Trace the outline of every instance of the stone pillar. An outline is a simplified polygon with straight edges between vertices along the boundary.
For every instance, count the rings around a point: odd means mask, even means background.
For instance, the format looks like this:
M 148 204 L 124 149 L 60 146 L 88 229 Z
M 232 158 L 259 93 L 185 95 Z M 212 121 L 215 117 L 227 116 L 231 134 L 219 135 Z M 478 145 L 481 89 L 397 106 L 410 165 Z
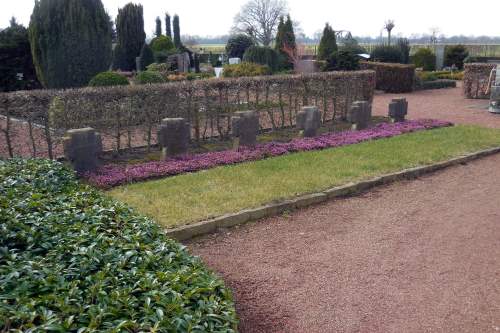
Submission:
M 247 146 L 255 146 L 257 142 L 257 136 L 259 129 L 259 119 L 256 113 L 252 111 L 241 111 L 239 112 L 235 112 L 234 116 L 231 119 L 232 130 L 232 134 L 234 139 L 233 143 L 234 149 L 238 149 L 240 145 Z
M 406 99 L 404 98 L 397 98 L 392 100 L 392 101 L 389 105 L 389 112 L 388 114 L 391 119 L 395 122 L 401 122 L 405 121 L 405 116 L 407 115 L 408 109 L 408 103 Z
M 351 106 L 347 115 L 347 121 L 353 124 L 352 128 L 355 130 L 360 130 L 364 129 L 368 127 L 370 123 L 372 114 L 371 105 L 369 102 L 363 101 L 355 101 Z
M 436 45 L 435 47 L 436 65 L 436 70 L 442 70 L 444 66 L 445 49 L 445 45 Z
M 65 157 L 71 164 L 74 169 L 79 173 L 91 172 L 96 170 L 98 166 L 98 157 L 102 150 L 102 141 L 100 135 L 92 128 L 84 128 L 80 129 L 73 129 L 66 132 L 66 135 L 63 139 L 64 153 Z
M 316 106 L 307 106 L 302 108 L 302 110 L 297 113 L 296 120 L 297 128 L 302 131 L 303 137 L 314 137 L 317 135 L 317 131 L 321 125 L 321 116 L 320 112 Z
M 191 128 L 189 123 L 183 118 L 167 118 L 163 119 L 158 131 L 158 142 L 162 150 L 162 154 L 163 160 L 173 156 L 186 154 L 188 151 L 189 142 L 191 134 Z

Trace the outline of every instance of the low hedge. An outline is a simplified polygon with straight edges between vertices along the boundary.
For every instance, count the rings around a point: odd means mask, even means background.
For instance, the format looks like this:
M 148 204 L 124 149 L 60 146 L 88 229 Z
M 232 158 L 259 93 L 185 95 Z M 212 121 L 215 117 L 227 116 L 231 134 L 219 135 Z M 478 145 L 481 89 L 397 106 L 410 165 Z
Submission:
M 243 62 L 239 64 L 227 65 L 224 66 L 223 76 L 228 78 L 245 77 L 261 76 L 266 75 L 270 75 L 272 70 L 267 66 L 249 62 Z
M 360 62 L 361 69 L 368 69 L 375 70 L 376 74 L 376 89 L 389 93 L 399 93 L 412 92 L 415 78 L 415 66 L 411 65 L 387 63 L 371 62 Z
M 0 331 L 31 332 L 141 332 L 235 332 L 237 323 L 231 293 L 212 272 L 208 271 L 199 259 L 189 255 L 185 248 L 165 236 L 161 228 L 149 219 L 138 215 L 125 205 L 109 199 L 90 187 L 79 184 L 72 173 L 61 164 L 53 161 L 12 159 L 0 162 Z
M 455 80 L 443 79 L 435 79 L 437 80 L 427 81 L 419 81 L 416 85 L 416 89 L 421 90 L 443 89 L 444 88 L 454 88 L 458 85 L 457 84 Z

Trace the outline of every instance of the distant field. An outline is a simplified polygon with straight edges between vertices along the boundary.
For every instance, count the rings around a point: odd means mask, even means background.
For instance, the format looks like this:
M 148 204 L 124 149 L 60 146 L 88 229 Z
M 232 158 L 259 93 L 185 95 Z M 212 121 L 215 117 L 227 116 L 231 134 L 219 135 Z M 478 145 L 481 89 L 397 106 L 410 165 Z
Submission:
M 494 57 L 500 57 L 500 45 L 482 45 L 477 44 L 473 45 L 466 45 L 469 51 L 471 56 Z M 194 47 L 194 48 L 203 53 L 225 53 L 225 44 L 201 44 Z M 312 54 L 312 55 L 316 53 L 317 45 L 315 44 L 308 44 L 304 46 L 304 53 L 307 54 Z M 418 44 L 413 44 L 412 47 L 411 53 L 413 53 L 418 49 L 424 47 L 428 47 L 428 45 Z M 360 44 L 365 47 L 369 53 L 371 50 L 377 44 Z

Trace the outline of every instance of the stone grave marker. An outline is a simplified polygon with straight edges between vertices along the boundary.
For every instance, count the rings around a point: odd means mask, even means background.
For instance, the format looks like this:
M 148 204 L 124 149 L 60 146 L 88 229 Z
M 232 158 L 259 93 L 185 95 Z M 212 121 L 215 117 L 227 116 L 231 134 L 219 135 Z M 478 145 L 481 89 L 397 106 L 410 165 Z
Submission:
M 96 132 L 93 128 L 83 128 L 81 129 L 76 129 L 68 130 L 63 140 L 64 153 L 65 157 L 70 163 L 75 170 L 79 173 L 91 172 L 96 170 L 98 166 L 98 159 L 99 155 L 102 151 L 102 142 L 100 134 Z
M 297 128 L 302 131 L 303 137 L 314 137 L 317 135 L 317 131 L 321 125 L 321 116 L 320 112 L 316 106 L 307 106 L 302 108 L 302 110 L 297 113 L 296 120 Z
M 234 65 L 239 64 L 241 63 L 241 59 L 237 57 L 233 57 L 235 58 L 229 58 L 228 61 L 230 65 Z
M 352 128 L 355 130 L 360 130 L 364 129 L 368 127 L 371 121 L 372 114 L 371 105 L 369 102 L 363 101 L 357 101 L 353 102 L 347 114 L 347 121 L 353 124 Z
M 257 136 L 259 129 L 259 120 L 257 114 L 253 111 L 241 111 L 235 113 L 231 120 L 233 140 L 233 145 L 234 149 L 238 149 L 241 146 L 255 146 L 257 142 Z
M 391 119 L 395 122 L 401 122 L 405 121 L 405 118 L 408 112 L 408 103 L 406 99 L 404 98 L 394 98 L 396 99 L 392 99 L 391 103 L 389 105 L 389 112 L 388 114 Z
M 162 121 L 158 131 L 158 140 L 159 144 L 162 149 L 162 155 L 164 159 L 175 156 L 185 154 L 187 153 L 191 132 L 191 125 L 183 118 L 164 118 Z

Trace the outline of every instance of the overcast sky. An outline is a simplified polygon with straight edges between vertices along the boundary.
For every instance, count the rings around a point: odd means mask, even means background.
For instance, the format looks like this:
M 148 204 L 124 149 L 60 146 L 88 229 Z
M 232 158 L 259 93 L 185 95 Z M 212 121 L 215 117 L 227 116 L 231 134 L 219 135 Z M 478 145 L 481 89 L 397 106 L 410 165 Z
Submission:
M 299 23 L 306 34 L 311 36 L 329 22 L 337 30 L 349 30 L 355 35 L 365 35 L 378 36 L 385 20 L 390 19 L 395 20 L 396 26 L 393 33 L 407 35 L 429 33 L 430 28 L 437 27 L 444 35 L 479 35 L 500 36 L 500 24 L 498 24 L 498 16 L 500 12 L 500 0 L 467 1 L 429 0 L 406 1 L 402 0 L 353 0 L 349 1 L 339 0 L 288 0 L 292 18 Z M 135 3 L 143 3 L 147 36 L 153 34 L 156 15 L 163 18 L 165 12 L 180 14 L 181 34 L 200 35 L 220 35 L 227 34 L 232 24 L 234 15 L 247 0 L 136 0 Z M 15 16 L 24 26 L 28 24 L 34 0 L 0 0 L 0 27 L 6 27 L 11 16 Z M 118 9 L 131 0 L 103 0 L 104 5 L 110 15 L 114 18 Z

